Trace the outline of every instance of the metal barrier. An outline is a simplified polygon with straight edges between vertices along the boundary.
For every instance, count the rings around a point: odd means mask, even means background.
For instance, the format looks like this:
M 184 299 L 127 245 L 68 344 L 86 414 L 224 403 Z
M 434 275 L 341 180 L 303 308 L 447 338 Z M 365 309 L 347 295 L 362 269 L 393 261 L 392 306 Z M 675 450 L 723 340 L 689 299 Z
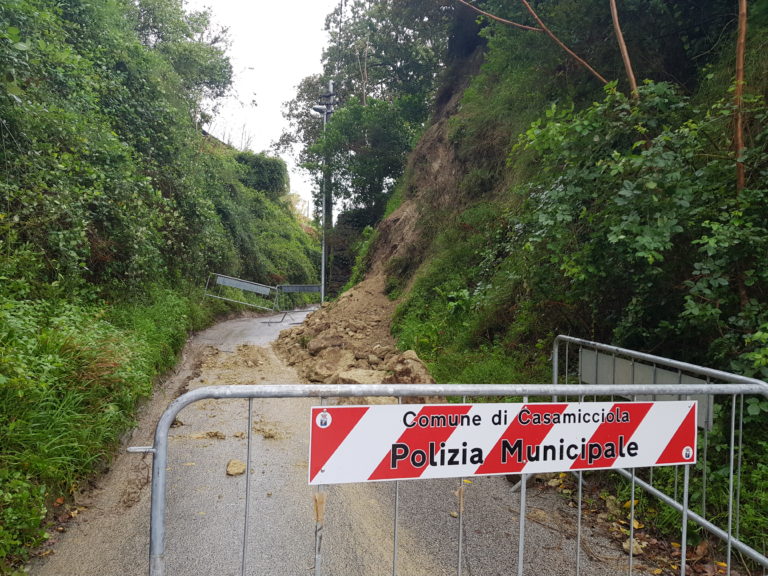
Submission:
M 690 519 L 726 544 L 727 575 L 730 571 L 733 548 L 764 567 L 768 567 L 765 551 L 761 553 L 740 540 L 744 398 L 748 393 L 739 386 L 765 386 L 765 382 L 739 375 L 626 349 L 572 337 L 560 335 L 555 339 L 552 356 L 553 383 L 558 385 L 561 375 L 566 386 L 572 381 L 586 386 L 577 396 L 592 395 L 591 384 L 621 385 L 622 391 L 615 390 L 610 395 L 624 395 L 636 400 L 655 399 L 658 390 L 664 390 L 664 398 L 679 398 L 678 390 L 687 385 L 700 385 L 708 392 L 689 396 L 699 402 L 698 421 L 702 448 L 698 468 L 701 500 L 696 505 L 697 511 L 687 510 Z M 708 517 L 707 501 L 711 470 L 728 469 L 728 509 L 725 526 L 719 526 Z M 681 511 L 684 504 L 680 501 L 679 480 L 675 475 L 673 494 L 668 494 L 654 485 L 653 468 L 640 474 L 634 471 L 616 470 L 620 474 L 630 480 L 633 493 L 636 485 L 676 510 Z M 718 425 L 729 432 L 728 462 L 715 462 L 710 446 L 710 435 L 716 423 L 716 412 L 721 419 L 728 418 L 727 408 L 730 408 L 730 422 L 721 420 Z M 723 394 L 719 401 L 714 394 Z
M 263 385 L 205 387 L 189 392 L 173 401 L 158 422 L 153 446 L 129 449 L 133 452 L 153 453 L 149 576 L 165 576 L 165 546 L 166 474 L 168 463 L 169 431 L 176 417 L 183 408 L 205 399 L 247 399 L 249 424 L 246 472 L 250 470 L 251 446 L 250 441 L 253 398 L 312 398 L 446 396 L 471 397 L 522 397 L 527 404 L 529 397 L 583 396 L 592 394 L 596 397 L 649 395 L 662 398 L 673 396 L 687 397 L 724 395 L 733 398 L 756 394 L 768 399 L 768 384 L 758 381 L 728 383 L 654 384 L 620 384 L 606 385 L 584 384 L 518 385 L 434 385 L 418 384 L 366 385 Z M 681 513 L 681 544 L 680 574 L 685 576 L 686 558 L 686 535 L 688 520 L 700 522 L 704 519 L 690 510 L 688 505 L 689 465 L 684 465 L 683 472 L 682 500 L 678 502 L 661 494 L 656 495 Z M 522 576 L 524 571 L 526 520 L 526 482 L 522 481 L 520 491 L 520 522 L 517 563 L 517 575 Z M 763 567 L 768 567 L 768 558 L 735 539 L 730 521 L 724 534 L 728 543 L 729 573 L 731 547 L 736 548 Z M 580 574 L 582 527 L 583 482 L 578 481 L 578 527 L 576 547 L 575 574 Z M 246 544 L 248 540 L 249 479 L 245 483 L 245 503 L 246 513 L 243 531 L 242 575 L 246 573 Z M 322 513 L 315 531 L 315 576 L 321 575 Z M 399 491 L 396 487 L 394 510 L 395 521 L 392 566 L 392 574 L 397 575 L 397 529 Z M 459 517 L 458 563 L 457 574 L 462 575 L 462 525 Z M 634 525 L 635 513 L 633 492 L 629 521 L 630 531 Z M 629 574 L 633 571 L 633 547 L 629 547 Z M 730 454 L 732 470 L 735 447 L 732 442 Z M 715 527 L 703 525 L 721 537 Z M 555 367 L 564 358 L 555 356 Z M 631 472 L 634 482 L 639 483 L 635 473 Z M 315 503 L 322 507 L 322 499 L 318 498 Z M 630 542 L 634 542 L 634 533 L 630 533 Z
M 209 297 L 260 309 L 271 311 L 287 310 L 288 309 L 280 299 L 286 295 L 292 294 L 321 293 L 321 285 L 290 285 L 286 284 L 274 286 L 267 285 L 215 273 L 211 273 L 206 282 L 204 297 Z M 214 286 L 232 288 L 259 295 L 266 301 L 271 301 L 271 305 L 269 306 L 225 296 L 220 293 L 211 291 Z
M 284 321 L 293 306 L 287 305 L 284 300 L 286 294 L 300 294 L 321 293 L 321 287 L 319 284 L 315 285 L 279 285 L 276 287 L 277 291 L 276 306 L 276 310 L 285 310 L 280 322 Z M 281 301 L 281 295 L 283 298 Z
M 260 309 L 272 311 L 276 310 L 278 306 L 278 299 L 279 293 L 276 287 L 266 285 L 241 279 L 215 273 L 211 273 L 206 282 L 204 297 L 218 299 Z M 238 289 L 244 292 L 254 293 L 268 300 L 272 297 L 272 306 L 266 306 L 221 295 L 221 293 L 215 293 L 210 291 L 212 279 L 214 285 L 218 286 Z

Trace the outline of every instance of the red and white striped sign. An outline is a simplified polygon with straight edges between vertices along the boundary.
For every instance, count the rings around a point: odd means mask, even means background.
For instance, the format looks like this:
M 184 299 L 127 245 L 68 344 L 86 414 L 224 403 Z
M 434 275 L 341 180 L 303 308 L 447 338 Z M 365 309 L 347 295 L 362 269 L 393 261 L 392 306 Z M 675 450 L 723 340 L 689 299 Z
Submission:
M 696 463 L 696 401 L 664 401 L 659 402 L 486 404 L 338 406 L 312 408 L 309 468 L 309 484 L 330 484 L 405 479 L 458 477 L 518 473 L 538 473 L 596 469 L 643 467 Z

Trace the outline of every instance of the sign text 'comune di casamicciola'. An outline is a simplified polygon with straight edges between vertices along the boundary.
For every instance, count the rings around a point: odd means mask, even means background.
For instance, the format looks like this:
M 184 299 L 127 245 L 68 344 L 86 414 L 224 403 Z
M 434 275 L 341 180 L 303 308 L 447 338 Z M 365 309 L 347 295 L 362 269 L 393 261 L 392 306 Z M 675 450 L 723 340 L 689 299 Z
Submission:
M 578 470 L 693 464 L 696 460 L 696 401 L 646 402 L 394 405 L 315 407 L 311 409 L 309 484 L 323 484 L 519 473 L 539 473 Z

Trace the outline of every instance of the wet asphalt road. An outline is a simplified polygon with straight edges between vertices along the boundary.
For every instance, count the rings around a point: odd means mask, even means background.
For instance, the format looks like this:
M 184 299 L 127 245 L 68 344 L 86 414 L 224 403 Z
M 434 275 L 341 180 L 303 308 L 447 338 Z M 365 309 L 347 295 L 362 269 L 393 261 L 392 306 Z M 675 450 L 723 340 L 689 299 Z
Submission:
M 227 477 L 226 466 L 231 459 L 247 460 L 248 401 L 204 401 L 184 409 L 179 416 L 184 425 L 171 430 L 168 470 L 166 576 L 290 576 L 318 574 L 340 576 L 364 575 L 437 576 L 452 574 L 495 576 L 518 574 L 519 497 L 503 477 L 474 478 L 470 483 L 459 479 L 357 484 L 327 487 L 320 568 L 315 570 L 315 489 L 307 485 L 308 413 L 315 400 L 253 400 L 253 429 L 250 474 Z M 38 576 L 134 576 L 148 574 L 149 489 L 140 485 L 133 491 L 113 484 L 126 483 L 121 467 L 133 470 L 127 482 L 135 482 L 137 469 L 146 481 L 149 456 L 123 455 L 115 462 L 113 478 L 107 477 L 80 521 L 73 522 L 52 555 L 31 565 L 30 572 Z M 574 575 L 576 560 L 576 510 L 567 506 L 561 494 L 534 487 L 528 490 L 524 575 Z M 230 355 L 242 344 L 265 346 L 292 322 L 301 322 L 302 313 L 294 313 L 281 324 L 265 323 L 282 317 L 226 321 L 196 336 L 200 343 Z M 588 546 L 600 552 L 591 559 L 582 553 L 580 573 L 595 576 L 616 574 L 623 559 L 602 539 L 593 539 Z M 459 553 L 458 490 L 464 486 L 462 546 Z M 205 374 L 187 377 L 190 387 L 214 384 Z M 296 375 L 287 370 L 268 384 L 295 383 Z M 131 444 L 151 444 L 151 431 L 136 432 Z M 396 557 L 393 542 L 395 493 L 399 492 Z M 246 534 L 245 509 L 246 477 L 250 482 L 250 512 Z M 133 494 L 136 500 L 125 507 L 125 496 Z M 205 437 L 210 432 L 219 432 L 224 439 Z M 155 399 L 167 405 L 172 398 Z

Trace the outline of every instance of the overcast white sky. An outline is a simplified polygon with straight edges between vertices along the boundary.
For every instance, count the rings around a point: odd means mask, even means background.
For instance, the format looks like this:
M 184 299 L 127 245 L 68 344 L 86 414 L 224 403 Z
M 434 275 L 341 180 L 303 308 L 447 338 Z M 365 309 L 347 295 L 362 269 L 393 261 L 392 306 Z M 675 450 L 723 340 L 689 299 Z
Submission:
M 328 39 L 323 29 L 326 15 L 337 5 L 339 0 L 185 0 L 187 11 L 209 8 L 212 13 L 214 23 L 229 29 L 231 44 L 229 54 L 234 73 L 233 95 L 223 104 L 218 116 L 207 129 L 218 138 L 239 148 L 248 148 L 256 152 L 266 151 L 281 133 L 285 124 L 282 114 L 282 104 L 295 96 L 297 84 L 305 77 L 322 71 L 320 57 Z M 292 191 L 309 200 L 311 193 L 310 184 L 303 180 L 288 158 L 283 158 L 289 163 Z

